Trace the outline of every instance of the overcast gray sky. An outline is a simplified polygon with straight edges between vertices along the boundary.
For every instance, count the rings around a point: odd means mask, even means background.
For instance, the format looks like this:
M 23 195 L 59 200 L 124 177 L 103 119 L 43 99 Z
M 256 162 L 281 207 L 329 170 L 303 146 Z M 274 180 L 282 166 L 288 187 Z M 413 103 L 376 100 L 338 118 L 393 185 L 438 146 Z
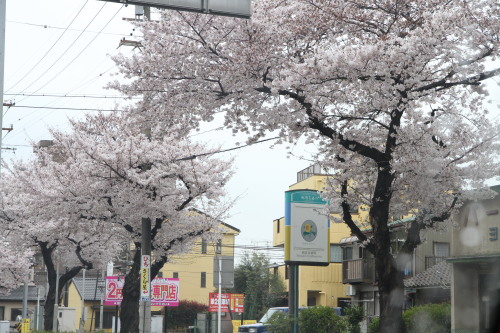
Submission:
M 109 56 L 118 52 L 128 53 L 133 52 L 131 47 L 119 45 L 122 38 L 129 40 L 141 40 L 129 22 L 123 19 L 135 17 L 135 7 L 95 0 L 7 0 L 7 12 L 5 75 L 5 101 L 13 100 L 17 105 L 9 109 L 4 108 L 4 128 L 13 125 L 14 130 L 9 133 L 4 132 L 2 157 L 6 159 L 27 157 L 32 153 L 31 142 L 37 142 L 42 139 L 50 139 L 47 128 L 51 126 L 64 127 L 69 117 L 80 117 L 85 111 L 81 110 L 111 109 L 115 103 L 121 102 L 116 92 L 102 89 L 114 71 L 114 65 Z M 296 157 L 287 158 L 287 148 L 280 146 L 270 149 L 271 143 L 264 143 L 223 154 L 228 157 L 235 156 L 236 174 L 228 187 L 231 197 L 240 197 L 232 212 L 232 217 L 225 221 L 242 230 L 237 242 L 241 245 L 264 245 L 272 240 L 272 220 L 284 216 L 284 193 L 290 185 L 296 182 L 296 173 L 311 163 Z M 219 126 L 210 123 L 202 131 L 209 131 L 194 138 L 210 143 L 221 144 L 223 149 L 234 147 L 236 142 L 243 142 L 244 138 L 233 138 L 230 134 L 210 131 Z M 491 109 L 498 116 L 499 91 L 494 79 L 489 82 L 493 89 Z M 299 144 L 291 150 L 295 156 L 308 156 L 314 148 Z
M 49 126 L 66 127 L 68 117 L 79 117 L 85 112 L 96 112 L 82 110 L 110 109 L 121 100 L 116 92 L 102 89 L 114 71 L 114 65 L 109 56 L 118 52 L 128 53 L 133 52 L 131 47 L 119 45 L 121 39 L 140 40 L 140 36 L 134 31 L 131 23 L 122 18 L 134 18 L 136 7 L 94 0 L 7 0 L 6 52 L 5 67 L 4 101 L 13 100 L 16 105 L 10 109 L 4 108 L 4 128 L 13 125 L 14 130 L 9 133 L 4 131 L 2 158 L 7 159 L 29 157 L 32 152 L 31 143 L 50 138 L 47 130 Z M 287 158 L 287 149 L 282 146 L 271 148 L 272 143 L 264 143 L 223 154 L 224 158 L 234 156 L 237 173 L 229 185 L 230 197 L 240 197 L 226 222 L 242 230 L 237 239 L 239 245 L 264 245 L 272 242 L 272 220 L 284 216 L 284 193 L 296 180 L 296 172 L 306 167 L 310 163 L 295 157 Z M 216 144 L 222 144 L 222 148 L 230 148 L 245 139 L 232 138 L 230 134 L 210 131 L 218 125 L 210 124 L 202 130 L 209 131 L 194 138 Z M 303 145 L 298 145 L 291 150 L 296 156 L 309 155 Z

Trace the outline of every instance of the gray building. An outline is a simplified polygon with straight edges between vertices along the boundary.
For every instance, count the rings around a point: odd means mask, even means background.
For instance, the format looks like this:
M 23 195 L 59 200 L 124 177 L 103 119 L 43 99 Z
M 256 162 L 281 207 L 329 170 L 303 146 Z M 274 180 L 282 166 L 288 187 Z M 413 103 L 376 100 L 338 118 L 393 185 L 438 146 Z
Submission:
M 452 333 L 497 333 L 499 328 L 498 323 L 500 319 L 500 249 L 499 230 L 500 224 L 500 197 L 496 195 L 494 199 L 475 202 L 469 202 L 464 205 L 455 219 L 459 226 L 453 231 L 452 238 L 451 257 L 449 261 L 452 265 Z M 500 194 L 500 186 L 490 188 Z

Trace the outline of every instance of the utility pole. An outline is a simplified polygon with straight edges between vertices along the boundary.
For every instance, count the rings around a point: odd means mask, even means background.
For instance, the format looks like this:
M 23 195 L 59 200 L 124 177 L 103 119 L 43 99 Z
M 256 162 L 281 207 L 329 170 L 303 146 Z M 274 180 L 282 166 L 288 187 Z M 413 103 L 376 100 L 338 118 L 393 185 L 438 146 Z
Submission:
M 147 267 L 148 275 L 147 279 L 148 297 L 147 299 L 143 298 L 140 302 L 139 329 L 139 333 L 151 333 L 151 301 L 150 297 L 151 287 L 150 283 L 151 261 L 151 218 L 143 217 L 141 222 L 142 226 L 141 252 L 142 250 L 141 266 L 143 266 L 144 262 L 144 257 L 147 256 L 149 257 L 149 267 Z M 150 20 L 150 7 L 144 6 L 144 15 L 146 19 Z M 144 272 L 145 267 L 141 267 L 141 281 L 142 281 Z M 150 133 L 150 129 L 145 132 L 149 139 L 151 139 Z M 143 291 L 141 288 L 141 298 Z
M 23 319 L 28 318 L 28 287 L 29 277 L 29 273 L 28 271 L 25 275 L 24 282 L 23 298 L 23 302 L 22 315 Z
M 2 108 L 0 108 L 0 130 L 3 128 L 3 109 L 4 87 L 4 74 L 5 52 L 5 41 L 6 19 L 6 4 L 7 0 L 1 0 L 0 3 L 0 101 L 2 104 Z M 3 134 L 1 130 L 0 131 L 0 162 L 1 162 L 2 140 Z M 1 169 L 1 163 L 0 164 Z
M 141 250 L 142 254 L 141 265 L 141 283 L 145 277 L 144 274 L 146 274 L 148 279 L 147 284 L 148 297 L 143 297 L 143 291 L 144 293 L 142 282 L 141 285 L 140 316 L 139 317 L 139 333 L 151 333 L 151 311 L 150 288 L 151 251 L 151 218 L 142 218 L 142 229 Z M 144 261 L 145 261 L 144 257 L 148 257 L 150 258 L 145 260 L 149 263 L 149 267 L 145 268 Z
M 58 291 L 59 287 L 59 260 L 57 260 L 56 273 L 56 285 L 55 298 L 54 307 L 53 322 L 52 331 L 54 332 L 58 332 L 58 325 L 59 299 L 59 295 Z
M 99 331 L 103 331 L 103 318 L 104 300 L 105 288 L 101 294 L 100 305 L 99 324 Z M 104 286 L 106 285 L 105 281 L 106 281 L 105 277 L 105 273 L 103 269 L 102 271 L 102 279 L 104 282 Z
M 222 257 L 218 256 L 218 265 L 219 269 L 218 276 L 218 316 L 217 320 L 218 322 L 218 333 L 221 333 L 221 322 L 222 302 L 222 296 L 221 292 L 222 286 L 222 271 L 221 258 Z

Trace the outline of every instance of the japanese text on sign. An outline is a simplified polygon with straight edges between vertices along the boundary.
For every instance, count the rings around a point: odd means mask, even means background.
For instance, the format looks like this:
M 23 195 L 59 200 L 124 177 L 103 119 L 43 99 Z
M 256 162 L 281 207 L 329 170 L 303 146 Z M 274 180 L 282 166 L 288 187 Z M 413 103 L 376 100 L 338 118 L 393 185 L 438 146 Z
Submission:
M 180 282 L 178 278 L 155 278 L 151 283 L 151 305 L 156 306 L 178 306 L 179 304 Z M 115 276 L 106 277 L 106 292 L 105 305 L 120 305 L 123 297 L 122 292 L 124 282 L 124 278 L 119 278 Z
M 244 313 L 244 294 L 238 294 L 223 293 L 221 296 L 221 312 L 229 312 L 228 306 L 230 307 L 230 311 L 234 313 Z M 219 293 L 210 293 L 210 297 L 209 312 L 218 312 L 219 302 Z
M 150 255 L 142 255 L 141 258 L 141 300 L 144 301 L 149 301 L 150 299 Z

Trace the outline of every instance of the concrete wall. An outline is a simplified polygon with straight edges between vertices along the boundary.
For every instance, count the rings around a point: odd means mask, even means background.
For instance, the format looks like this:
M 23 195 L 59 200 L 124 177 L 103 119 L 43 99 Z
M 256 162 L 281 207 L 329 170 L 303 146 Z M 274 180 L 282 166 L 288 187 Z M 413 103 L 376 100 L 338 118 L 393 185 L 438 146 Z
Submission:
M 471 264 L 454 264 L 453 269 L 452 288 L 451 292 L 452 302 L 452 330 L 465 330 L 478 331 L 479 323 L 479 284 L 477 271 L 478 269 L 477 265 Z
M 460 212 L 454 219 L 460 227 L 453 229 L 451 253 L 453 257 L 461 257 L 500 254 L 500 228 L 499 224 L 500 216 L 500 196 L 493 198 L 495 199 L 466 203 L 460 210 Z

